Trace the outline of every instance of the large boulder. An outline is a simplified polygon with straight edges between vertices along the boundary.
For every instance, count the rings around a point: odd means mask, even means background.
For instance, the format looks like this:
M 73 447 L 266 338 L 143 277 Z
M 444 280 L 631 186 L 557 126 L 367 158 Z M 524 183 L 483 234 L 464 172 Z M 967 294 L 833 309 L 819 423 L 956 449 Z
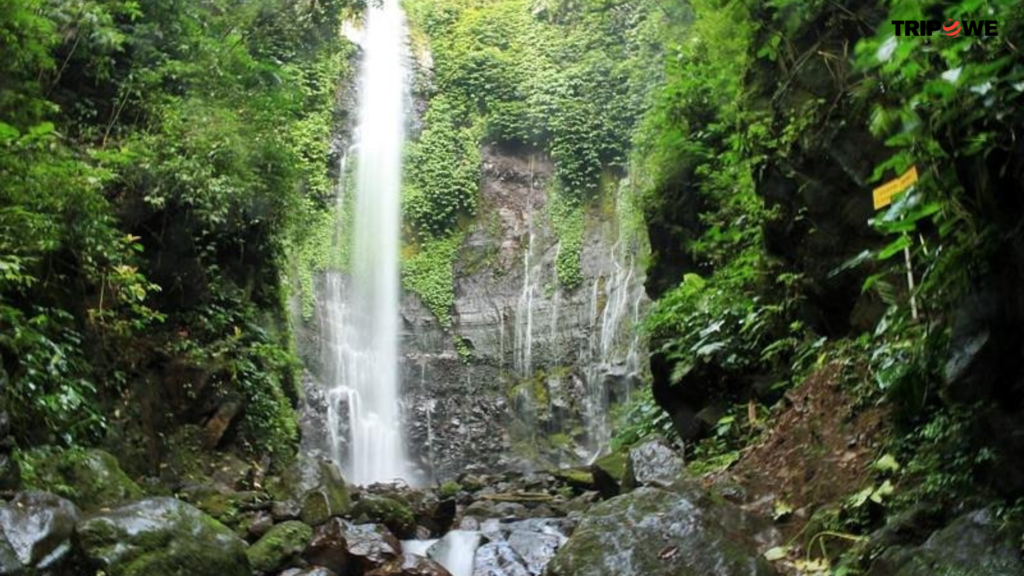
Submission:
M 932 534 L 923 545 L 915 547 L 902 546 L 889 548 L 873 563 L 867 576 L 960 576 L 1004 576 L 1024 574 L 1024 564 L 1018 551 L 1019 535 L 1007 530 L 1003 530 L 999 521 L 989 510 L 979 510 L 960 517 L 945 528 Z
M 255 543 L 246 552 L 250 565 L 255 572 L 262 573 L 267 573 L 286 567 L 303 552 L 313 537 L 313 529 L 300 521 L 289 521 L 277 525 L 272 528 Z
M 331 517 L 347 514 L 352 506 L 348 488 L 342 475 L 336 464 L 329 460 L 300 456 L 280 477 L 270 484 L 269 489 L 276 500 L 292 502 L 297 506 L 301 520 L 312 526 L 317 526 L 326 522 Z
M 31 487 L 56 493 L 71 500 L 84 510 L 113 505 L 142 497 L 143 493 L 137 484 L 125 474 L 114 456 L 104 450 L 77 448 L 60 451 L 45 448 L 29 452 L 24 458 L 31 463 L 32 475 L 25 480 Z
M 708 576 L 766 576 L 776 573 L 758 552 L 752 536 L 763 527 L 731 504 L 714 501 L 699 485 L 676 485 L 672 490 L 644 487 L 594 506 L 583 518 L 573 534 L 546 568 L 545 576 Z
M 303 554 L 304 560 L 313 565 L 324 567 L 338 574 L 362 574 L 394 561 L 399 557 L 401 548 L 399 540 L 382 525 L 354 525 L 335 516 L 315 529 L 312 539 Z
M 129 503 L 108 511 L 99 512 L 79 522 L 77 529 L 80 546 L 87 562 L 110 576 L 250 576 L 251 573 L 244 543 L 227 528 L 195 507 L 173 498 L 152 498 Z
M 629 450 L 626 461 L 626 467 L 624 475 L 623 487 L 629 490 L 642 486 L 668 487 L 683 478 L 686 473 L 685 465 L 681 455 L 663 440 L 657 439 L 643 443 Z
M 70 501 L 48 493 L 33 491 L 19 492 L 10 502 L 0 508 L 0 574 L 12 574 L 26 572 L 53 570 L 68 558 L 71 549 L 70 540 L 79 517 L 79 511 Z

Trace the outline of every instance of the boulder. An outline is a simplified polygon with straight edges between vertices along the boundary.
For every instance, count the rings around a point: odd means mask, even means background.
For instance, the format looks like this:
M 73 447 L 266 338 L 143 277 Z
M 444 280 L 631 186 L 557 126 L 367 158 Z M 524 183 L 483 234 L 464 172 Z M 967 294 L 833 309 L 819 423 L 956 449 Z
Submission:
M 463 516 L 481 519 L 496 518 L 522 518 L 528 516 L 528 510 L 524 505 L 516 502 L 500 502 L 492 500 L 479 500 L 468 506 L 463 512 Z
M 54 492 L 71 500 L 84 510 L 90 510 L 103 506 L 110 506 L 141 497 L 143 493 L 137 484 L 123 472 L 116 458 L 108 452 L 96 449 L 74 448 L 61 451 L 40 449 L 29 452 L 25 457 L 30 463 L 34 474 L 25 482 L 33 488 Z
M 686 472 L 685 465 L 682 457 L 663 440 L 659 439 L 646 442 L 630 449 L 627 457 L 623 488 L 630 490 L 640 486 L 668 487 L 685 476 Z
M 582 517 L 579 525 L 546 568 L 545 576 L 708 576 L 766 576 L 776 573 L 758 551 L 753 536 L 759 533 L 763 526 L 731 504 L 715 501 L 697 485 L 678 485 L 671 491 L 649 487 L 644 487 L 596 505 Z
M 79 517 L 79 510 L 69 501 L 49 493 L 34 491 L 19 492 L 10 502 L 0 508 L 0 574 L 19 573 L 23 571 L 52 570 L 66 560 L 71 549 L 70 540 Z
M 410 507 L 396 499 L 381 496 L 365 495 L 353 505 L 349 514 L 355 522 L 383 524 L 393 533 L 400 538 L 409 538 L 415 535 L 416 522 Z
M 298 515 L 304 523 L 315 526 L 325 523 L 330 517 L 348 514 L 351 504 L 348 488 L 337 465 L 326 459 L 318 459 L 300 455 L 293 464 L 278 478 L 271 482 L 268 488 L 275 500 L 294 503 L 298 510 Z M 282 509 L 289 506 L 281 505 Z
M 1024 564 L 1018 550 L 1020 535 L 1008 530 L 1003 530 L 1000 522 L 990 510 L 982 509 L 962 516 L 943 529 L 935 532 L 919 547 L 900 546 L 889 548 L 872 564 L 867 576 L 924 576 L 943 575 L 1006 576 L 1013 574 L 1024 574 Z
M 399 541 L 382 525 L 354 525 L 339 518 L 332 518 L 315 529 L 312 539 L 303 554 L 303 558 L 311 564 L 325 567 L 338 574 L 354 573 L 359 574 L 375 569 L 399 558 L 401 547 Z
M 364 576 L 452 576 L 450 572 L 442 565 L 430 559 L 417 555 L 406 555 L 383 566 L 369 572 Z
M 291 521 L 276 525 L 246 551 L 250 565 L 255 572 L 262 573 L 267 573 L 284 568 L 303 552 L 312 539 L 313 531 L 308 525 L 298 521 Z
M 486 544 L 477 549 L 474 560 L 473 576 L 531 576 L 531 571 L 526 567 L 526 562 L 513 548 L 508 542 L 499 541 Z
M 508 544 L 525 560 L 527 569 L 534 576 L 539 576 L 555 555 L 559 547 L 562 543 L 562 539 L 557 535 L 533 531 L 521 530 L 513 530 L 508 538 Z
M 110 576 L 251 576 L 244 543 L 227 528 L 195 507 L 173 498 L 152 498 L 129 503 L 108 511 L 96 513 L 77 524 L 79 546 L 87 562 Z

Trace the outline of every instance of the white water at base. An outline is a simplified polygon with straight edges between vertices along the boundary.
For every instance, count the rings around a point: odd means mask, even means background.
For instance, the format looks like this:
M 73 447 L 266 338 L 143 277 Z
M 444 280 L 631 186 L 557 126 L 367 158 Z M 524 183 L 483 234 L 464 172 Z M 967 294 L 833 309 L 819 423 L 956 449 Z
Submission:
M 454 530 L 447 533 L 444 537 L 431 547 L 428 553 L 430 557 L 443 566 L 454 576 L 474 576 L 474 567 L 475 553 L 480 544 L 481 534 L 475 531 L 459 530 Z
M 386 0 L 369 6 L 362 38 L 363 62 L 360 76 L 358 126 L 355 134 L 356 184 L 349 278 L 330 272 L 326 278 L 324 342 L 323 360 L 329 391 L 328 420 L 331 452 L 350 480 L 359 484 L 410 478 L 402 437 L 398 369 L 400 190 L 408 77 L 404 55 L 405 24 L 398 0 Z

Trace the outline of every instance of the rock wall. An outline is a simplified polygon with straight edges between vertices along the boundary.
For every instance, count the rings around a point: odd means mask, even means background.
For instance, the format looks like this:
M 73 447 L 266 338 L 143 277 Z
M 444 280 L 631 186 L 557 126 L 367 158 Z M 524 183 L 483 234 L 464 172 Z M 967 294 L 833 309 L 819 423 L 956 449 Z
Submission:
M 646 303 L 643 271 L 637 260 L 647 251 L 645 238 L 631 237 L 611 201 L 588 210 L 581 264 L 584 282 L 572 292 L 558 288 L 555 267 L 559 244 L 546 209 L 553 165 L 543 154 L 484 148 L 479 215 L 470 227 L 456 263 L 455 301 L 452 330 L 444 330 L 414 294 L 406 294 L 402 305 L 404 402 L 408 444 L 420 464 L 432 477 L 445 478 L 472 466 L 519 467 L 585 461 L 610 439 L 610 407 L 626 398 L 647 371 L 645 348 L 635 325 Z M 605 192 L 614 200 L 617 190 Z

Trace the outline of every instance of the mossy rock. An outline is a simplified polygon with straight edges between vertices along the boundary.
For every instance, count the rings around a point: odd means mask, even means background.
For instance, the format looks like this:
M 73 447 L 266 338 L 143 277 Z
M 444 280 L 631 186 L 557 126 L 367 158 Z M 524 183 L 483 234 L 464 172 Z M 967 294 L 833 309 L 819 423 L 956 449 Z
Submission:
M 625 475 L 627 464 L 627 452 L 617 451 L 619 452 L 613 452 L 596 460 L 593 464 L 593 466 L 600 468 L 606 472 L 613 478 L 621 481 Z
M 267 573 L 287 567 L 290 562 L 301 554 L 312 539 L 313 531 L 311 527 L 299 521 L 290 521 L 276 525 L 246 551 L 249 562 L 253 570 L 260 573 Z
M 383 524 L 396 535 L 401 538 L 411 537 L 415 531 L 415 518 L 409 506 L 393 498 L 371 495 L 367 495 L 355 503 L 351 510 L 350 514 L 356 523 L 370 523 Z
M 27 452 L 22 458 L 26 486 L 58 494 L 72 501 L 85 511 L 142 497 L 144 491 L 124 473 L 115 457 L 107 452 L 96 449 L 74 448 L 66 450 L 43 448 Z
M 592 473 L 586 470 L 574 468 L 556 470 L 552 472 L 553 476 L 560 481 L 580 491 L 594 490 L 594 477 Z
M 320 460 L 301 456 L 279 476 L 268 481 L 268 491 L 275 500 L 295 502 L 300 509 L 300 519 L 311 526 L 318 526 L 332 517 L 347 514 L 352 506 L 347 485 L 337 466 L 329 460 Z
M 114 509 L 94 514 L 79 522 L 76 530 L 80 552 L 87 564 L 110 576 L 251 576 L 244 542 L 223 525 L 194 507 L 175 498 L 150 498 L 123 505 Z
M 671 491 L 644 487 L 596 505 L 585 514 L 576 530 L 547 567 L 546 576 L 694 576 L 768 576 L 776 573 L 757 550 L 756 534 L 765 528 L 734 506 L 716 502 L 699 486 L 693 485 Z

